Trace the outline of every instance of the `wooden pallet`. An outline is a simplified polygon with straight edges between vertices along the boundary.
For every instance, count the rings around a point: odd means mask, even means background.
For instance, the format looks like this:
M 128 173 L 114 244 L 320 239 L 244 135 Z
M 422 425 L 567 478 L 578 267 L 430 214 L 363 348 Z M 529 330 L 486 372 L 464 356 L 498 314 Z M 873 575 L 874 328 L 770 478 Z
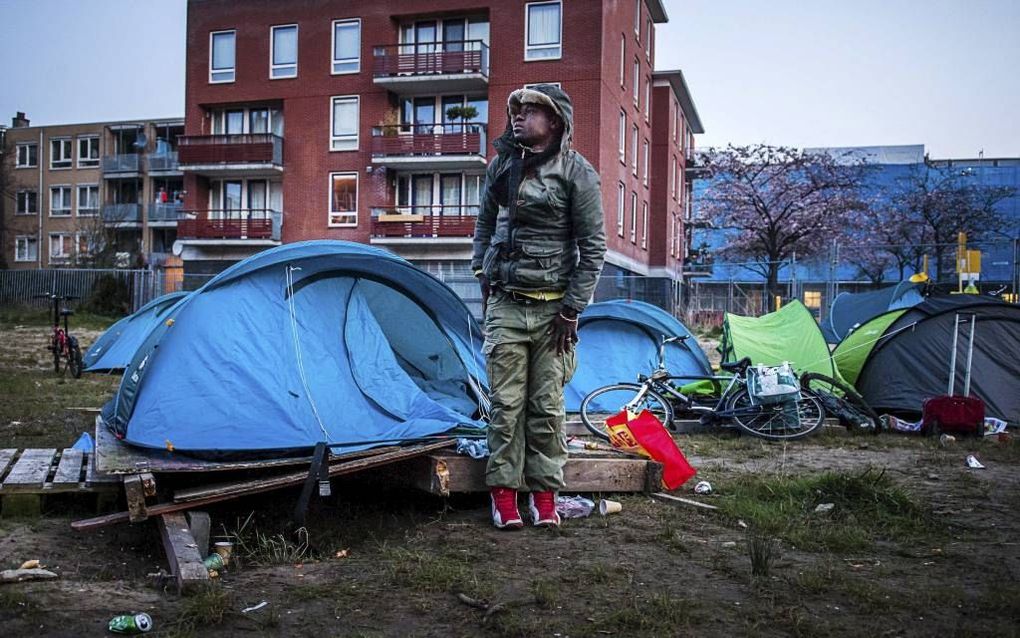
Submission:
M 94 454 L 71 448 L 60 450 L 48 448 L 44 449 L 0 449 L 0 493 L 3 515 L 38 515 L 41 510 L 42 497 L 49 494 L 62 493 L 103 493 L 116 492 L 120 485 L 120 478 L 96 471 Z

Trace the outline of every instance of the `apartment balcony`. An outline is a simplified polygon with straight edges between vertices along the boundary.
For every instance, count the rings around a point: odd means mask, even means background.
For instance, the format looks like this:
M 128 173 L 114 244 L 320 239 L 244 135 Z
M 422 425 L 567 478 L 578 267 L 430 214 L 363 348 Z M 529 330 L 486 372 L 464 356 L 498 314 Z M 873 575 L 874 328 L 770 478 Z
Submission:
M 140 173 L 142 169 L 142 154 L 131 153 L 129 154 L 110 155 L 102 157 L 101 164 L 102 170 L 104 177 L 113 178 L 122 178 L 137 177 Z
M 489 47 L 479 39 L 434 43 L 382 45 L 374 47 L 373 79 L 375 84 L 401 95 L 424 95 L 442 93 L 463 93 L 487 90 L 489 79 Z
M 150 226 L 165 227 L 175 227 L 179 220 L 183 218 L 183 209 L 181 202 L 157 202 L 150 205 L 148 213 L 148 223 Z
M 485 168 L 486 128 L 483 124 L 417 124 L 413 125 L 397 125 L 372 128 L 372 164 L 398 169 L 419 170 L 451 170 Z
M 239 242 L 254 242 L 275 245 L 280 241 L 283 219 L 283 212 L 267 209 L 243 209 L 241 210 L 215 210 L 185 211 L 177 224 L 177 236 L 179 240 L 195 240 L 210 243 Z
M 140 226 L 142 222 L 142 205 L 137 203 L 120 203 L 118 204 L 107 204 L 102 207 L 101 216 L 105 225 L 128 226 Z
M 178 158 L 180 170 L 190 172 L 209 177 L 270 177 L 279 176 L 283 170 L 283 137 L 271 134 L 245 134 L 233 135 L 183 136 L 179 138 Z
M 372 216 L 371 235 L 373 244 L 402 244 L 427 242 L 442 244 L 463 244 L 470 245 L 474 232 L 478 206 L 428 206 L 402 206 L 372 207 L 371 212 Z
M 688 259 L 684 261 L 683 268 L 683 276 L 688 277 L 707 277 L 713 275 L 713 261 L 710 257 L 706 258 Z
M 170 152 L 166 153 L 154 153 L 146 155 L 146 162 L 149 174 L 155 176 L 172 176 L 179 175 L 181 171 L 177 152 Z

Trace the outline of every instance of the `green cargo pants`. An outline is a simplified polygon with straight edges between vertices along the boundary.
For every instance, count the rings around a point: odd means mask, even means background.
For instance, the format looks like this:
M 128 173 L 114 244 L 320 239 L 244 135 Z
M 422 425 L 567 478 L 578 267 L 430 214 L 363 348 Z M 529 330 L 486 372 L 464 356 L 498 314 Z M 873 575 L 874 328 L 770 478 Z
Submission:
M 574 373 L 576 365 L 576 350 L 558 356 L 550 330 L 553 319 L 561 308 L 561 301 L 535 301 L 526 305 L 516 302 L 504 293 L 494 291 L 488 302 L 485 320 L 485 341 L 483 349 L 486 356 L 491 402 L 491 418 L 488 428 L 489 457 L 485 479 L 488 486 L 539 491 L 558 490 L 564 487 L 563 466 L 568 458 L 563 425 L 565 415 L 563 389 Z

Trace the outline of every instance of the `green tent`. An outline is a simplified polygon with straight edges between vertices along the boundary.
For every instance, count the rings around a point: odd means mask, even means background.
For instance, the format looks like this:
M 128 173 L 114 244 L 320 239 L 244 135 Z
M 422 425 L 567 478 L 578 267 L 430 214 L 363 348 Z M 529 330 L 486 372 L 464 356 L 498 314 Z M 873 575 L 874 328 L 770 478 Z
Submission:
M 904 308 L 887 312 L 877 316 L 855 329 L 839 343 L 833 352 L 833 359 L 843 379 L 855 386 L 861 371 L 868 357 L 888 328 L 908 310 Z
M 722 343 L 720 349 L 724 361 L 737 361 L 746 356 L 755 364 L 776 365 L 789 362 L 798 373 L 815 372 L 838 378 L 838 374 L 831 358 L 828 345 L 820 328 L 811 312 L 799 301 L 792 301 L 777 311 L 758 317 L 746 317 L 727 313 L 724 319 Z

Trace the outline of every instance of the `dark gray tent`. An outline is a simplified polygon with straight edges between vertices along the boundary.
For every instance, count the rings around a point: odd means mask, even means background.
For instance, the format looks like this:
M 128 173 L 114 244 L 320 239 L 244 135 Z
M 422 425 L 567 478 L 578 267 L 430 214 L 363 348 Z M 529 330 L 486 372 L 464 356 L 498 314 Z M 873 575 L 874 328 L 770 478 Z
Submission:
M 977 318 L 972 367 L 971 394 L 985 401 L 987 415 L 1006 420 L 1014 425 L 1020 423 L 1020 307 L 985 296 L 969 295 L 950 295 L 929 299 L 909 309 L 897 311 L 903 314 L 886 326 L 873 331 L 868 329 L 868 325 L 884 323 L 881 316 L 857 329 L 854 334 L 875 332 L 874 337 L 854 346 L 860 352 L 842 352 L 854 339 L 848 339 L 835 350 L 834 356 L 843 373 L 845 361 L 861 361 L 856 387 L 870 405 L 880 412 L 919 414 L 924 399 L 947 393 L 949 366 L 956 315 L 973 315 Z M 961 327 L 957 350 L 956 392 L 962 392 L 969 328 Z

